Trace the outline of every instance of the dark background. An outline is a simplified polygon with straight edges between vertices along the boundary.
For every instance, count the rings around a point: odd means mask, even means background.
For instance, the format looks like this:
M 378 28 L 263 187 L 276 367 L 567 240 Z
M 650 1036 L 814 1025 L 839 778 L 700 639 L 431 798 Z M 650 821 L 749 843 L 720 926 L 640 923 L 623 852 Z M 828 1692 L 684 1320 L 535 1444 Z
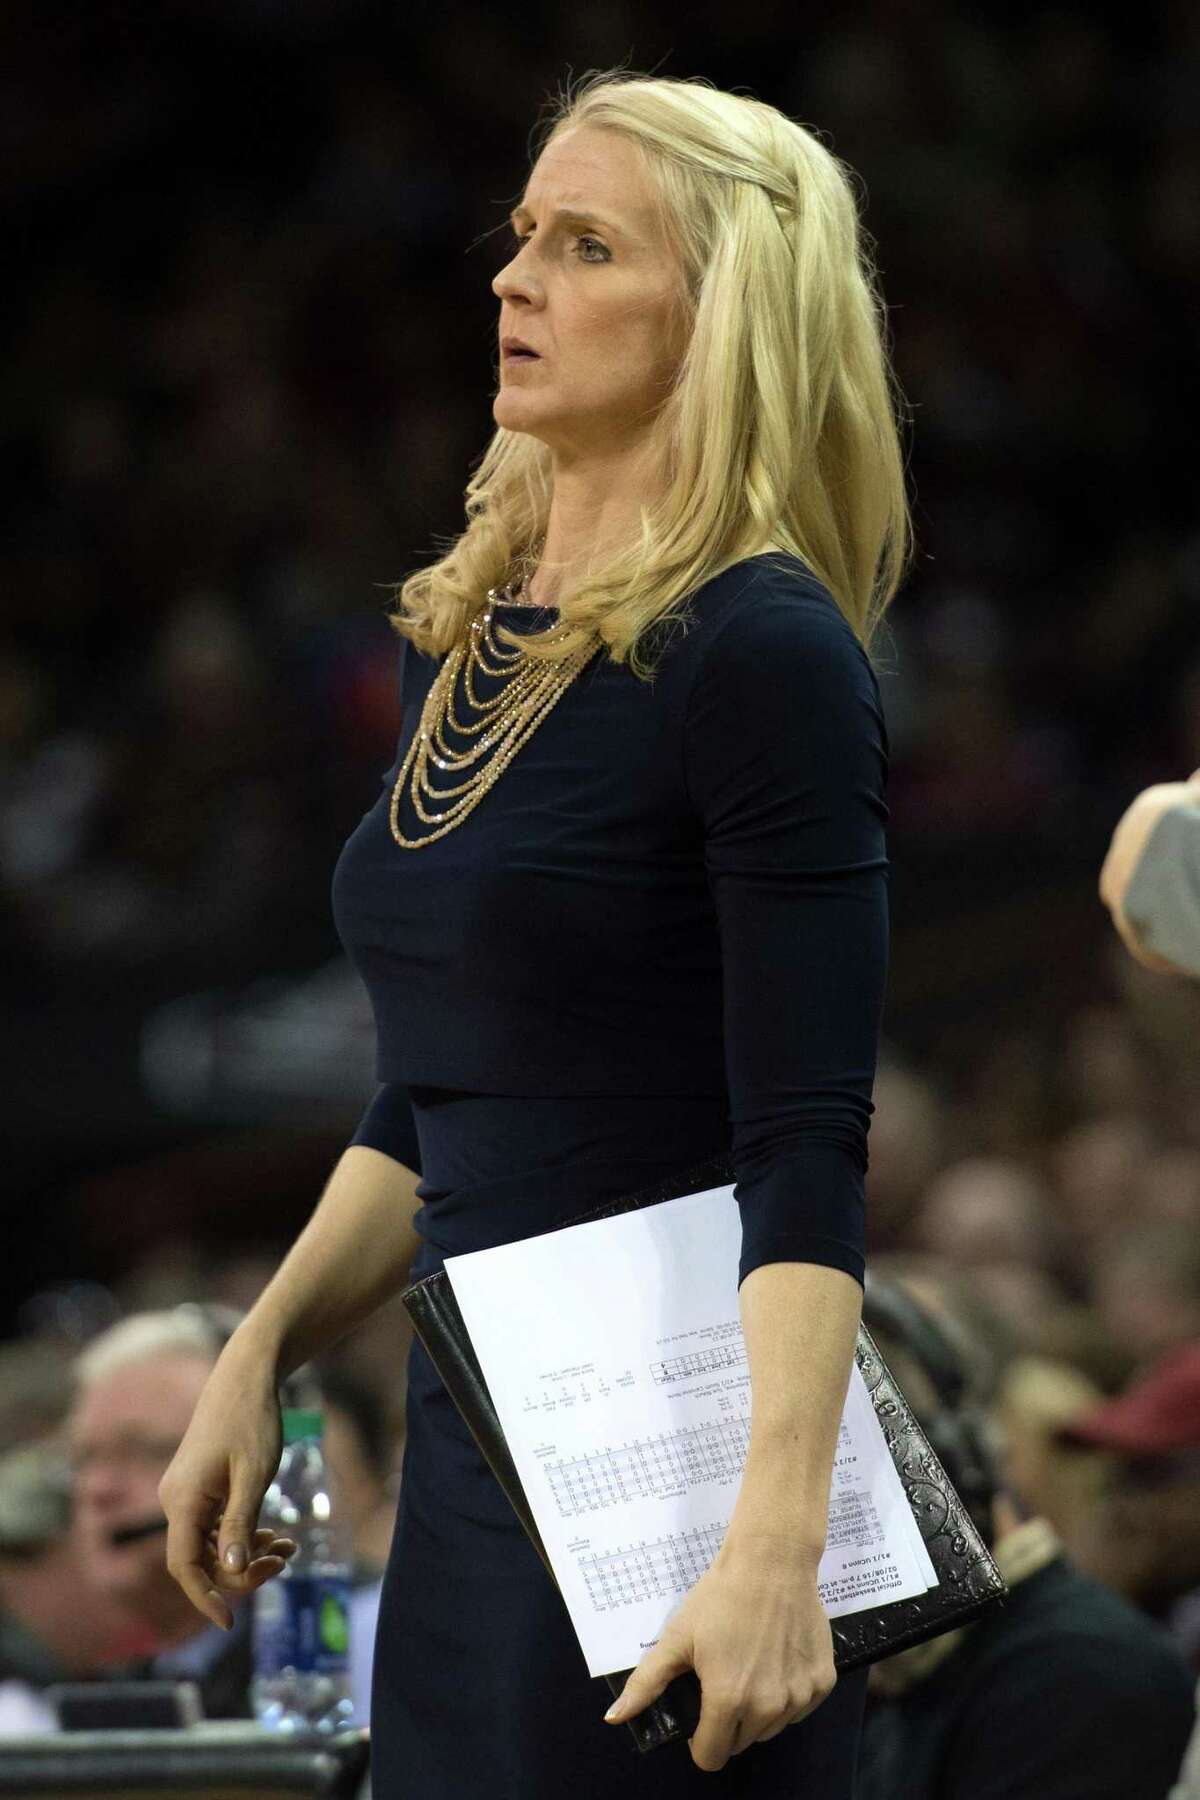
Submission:
M 1011 1154 L 1053 1181 L 1065 1133 L 1135 1115 L 1160 1147 L 1199 1147 L 1195 987 L 1137 971 L 1116 942 L 1095 883 L 1114 823 L 1139 788 L 1200 767 L 1200 536 L 1194 443 L 1200 307 L 1200 12 L 1154 3 L 1101 23 L 1098 9 L 938 3 L 813 8 L 773 0 L 691 5 L 684 24 L 641 4 L 404 7 L 345 0 L 263 0 L 85 7 L 9 1 L 0 30 L 5 374 L 0 409 L 7 523 L 0 552 L 0 921 L 7 1254 L 0 1272 L 0 1336 L 43 1323 L 47 1288 L 90 1278 L 143 1303 L 243 1256 L 240 1294 L 298 1230 L 372 1088 L 370 1015 L 331 926 L 328 888 L 334 860 L 391 761 L 397 714 L 387 590 L 462 529 L 462 488 L 490 433 L 500 222 L 524 185 L 528 136 L 547 94 L 568 76 L 615 63 L 746 91 L 819 128 L 861 177 L 912 426 L 907 433 L 919 557 L 877 646 L 891 741 L 893 955 L 884 1060 L 910 1072 L 950 1121 L 932 1169 L 969 1155 Z M 887 1241 L 888 1145 L 881 1130 L 877 1174 Z

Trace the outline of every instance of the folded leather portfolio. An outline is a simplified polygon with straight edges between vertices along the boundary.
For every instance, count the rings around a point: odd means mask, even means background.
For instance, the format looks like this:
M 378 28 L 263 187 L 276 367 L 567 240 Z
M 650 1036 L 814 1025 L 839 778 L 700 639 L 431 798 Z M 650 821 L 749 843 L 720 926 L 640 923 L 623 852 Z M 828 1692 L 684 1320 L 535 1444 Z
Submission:
M 938 1579 L 938 1585 L 915 1597 L 878 1605 L 831 1620 L 836 1669 L 843 1671 L 871 1663 L 973 1620 L 1008 1594 L 999 1570 L 865 1328 L 860 1328 L 855 1357 Z M 446 1272 L 442 1269 L 405 1288 L 401 1294 L 416 1332 L 549 1573 L 554 1574 Z M 699 1720 L 700 1682 L 693 1670 L 674 1677 L 657 1699 L 628 1723 L 639 1749 L 645 1752 L 681 1735 L 691 1737 Z M 736 1180 L 731 1158 L 716 1156 L 667 1179 L 605 1203 L 563 1224 L 578 1225 L 688 1194 L 726 1186 Z M 621 1693 L 631 1669 L 603 1676 L 614 1695 Z

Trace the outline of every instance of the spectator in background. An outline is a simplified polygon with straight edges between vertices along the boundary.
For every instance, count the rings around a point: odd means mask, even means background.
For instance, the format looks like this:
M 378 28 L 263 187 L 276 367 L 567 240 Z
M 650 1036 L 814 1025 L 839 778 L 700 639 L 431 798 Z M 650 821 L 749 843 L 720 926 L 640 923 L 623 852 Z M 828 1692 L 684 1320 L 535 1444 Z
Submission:
M 251 1662 L 248 1608 L 239 1596 L 230 1596 L 235 1625 L 229 1633 L 203 1619 L 168 1572 L 165 1561 L 166 1524 L 156 1489 L 182 1438 L 220 1348 L 214 1328 L 197 1309 L 184 1306 L 167 1311 L 136 1314 L 109 1328 L 87 1346 L 77 1362 L 78 1391 L 66 1427 L 80 1547 L 89 1579 L 111 1599 L 120 1602 L 144 1624 L 149 1639 L 141 1661 L 115 1674 L 196 1680 L 207 1717 L 248 1717 Z M 260 1530 L 253 1555 L 263 1560 L 250 1574 L 254 1587 L 284 1565 L 287 1542 Z M 162 1525 L 151 1534 L 123 1544 L 113 1537 L 123 1526 Z
M 0 1738 L 53 1728 L 54 1716 L 42 1693 L 52 1683 L 90 1678 L 133 1648 L 129 1630 L 137 1626 L 124 1609 L 90 1585 L 77 1538 L 72 1531 L 69 1475 L 61 1455 L 47 1443 L 11 1451 L 0 1459 Z
M 1129 952 L 1148 969 L 1200 978 L 1200 771 L 1196 769 L 1186 782 L 1157 784 L 1139 793 L 1117 824 L 1100 876 L 1099 891 Z
M 1136 1367 L 1148 1368 L 1175 1347 L 1200 1338 L 1200 1235 L 1194 1226 L 1177 1221 L 1148 1221 L 1132 1224 L 1102 1245 L 1093 1263 L 1092 1301 L 1102 1330 Z
M 1024 1163 L 1012 1157 L 968 1157 L 942 1170 L 928 1186 L 911 1235 L 915 1244 L 964 1268 L 1013 1263 L 1048 1268 L 1051 1258 L 1048 1224 L 1050 1209 L 1044 1186 Z
M 1024 1160 L 1011 1156 L 971 1156 L 949 1164 L 929 1184 L 909 1232 L 910 1245 L 940 1258 L 969 1275 L 973 1288 L 998 1316 L 1020 1330 L 1031 1317 L 1046 1317 L 1059 1308 L 1065 1299 L 1053 1274 L 1057 1243 L 1052 1227 L 1054 1207 L 1046 1184 Z
M 874 1665 L 860 1769 L 860 1800 L 1080 1800 L 1162 1800 L 1179 1768 L 1193 1724 L 1192 1684 L 1184 1660 L 1168 1637 L 1122 1600 L 1072 1566 L 1050 1521 L 1033 1515 L 1009 1484 L 994 1436 L 986 1347 L 973 1341 L 943 1293 L 937 1314 L 917 1302 L 912 1287 L 874 1275 L 869 1277 L 863 1314 L 891 1370 L 989 1543 L 1011 1591 L 1006 1605 L 972 1624 Z M 922 1291 L 937 1290 L 927 1274 Z
M 1004 1479 L 1029 1510 L 1048 1519 L 1072 1556 L 1077 1543 L 1088 1534 L 1105 1477 L 1099 1460 L 1063 1443 L 1060 1432 L 1071 1419 L 1101 1403 L 1105 1391 L 1070 1361 L 1021 1353 L 1002 1372 L 992 1406 L 998 1437 L 1004 1446 Z
M 1092 1536 L 1080 1552 L 1093 1574 L 1167 1626 L 1200 1676 L 1200 1339 L 1171 1351 L 1120 1396 L 1081 1413 L 1062 1430 L 1064 1441 L 1092 1447 L 1110 1456 L 1109 1480 L 1094 1515 Z

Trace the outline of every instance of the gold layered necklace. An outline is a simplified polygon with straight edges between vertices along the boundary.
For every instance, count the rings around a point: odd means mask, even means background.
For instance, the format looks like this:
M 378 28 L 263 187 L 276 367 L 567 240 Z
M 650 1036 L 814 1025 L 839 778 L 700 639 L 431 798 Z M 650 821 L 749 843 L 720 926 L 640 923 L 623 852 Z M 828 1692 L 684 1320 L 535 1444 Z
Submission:
M 448 652 L 424 702 L 420 718 L 391 795 L 390 828 L 397 845 L 408 850 L 424 847 L 449 833 L 476 807 L 592 656 L 600 640 L 594 636 L 561 664 L 540 663 L 527 656 L 523 646 L 507 650 L 497 643 L 492 625 L 494 605 L 514 598 L 510 589 L 492 589 L 469 630 Z M 435 828 L 417 840 L 405 836 L 399 824 L 400 799 L 406 783 L 416 817 Z M 508 677 L 502 688 L 485 700 L 478 697 L 476 677 Z M 461 785 L 435 788 L 429 780 L 430 764 L 450 777 L 469 771 Z M 465 699 L 473 715 L 460 719 L 454 702 L 460 672 Z M 455 750 L 447 741 L 446 726 L 470 742 L 465 750 Z

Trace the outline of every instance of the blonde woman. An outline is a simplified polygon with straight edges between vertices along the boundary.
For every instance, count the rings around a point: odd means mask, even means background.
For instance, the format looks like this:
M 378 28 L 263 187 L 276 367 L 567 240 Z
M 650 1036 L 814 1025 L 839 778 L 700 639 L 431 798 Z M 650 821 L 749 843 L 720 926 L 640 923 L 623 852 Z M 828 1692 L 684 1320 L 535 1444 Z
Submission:
M 467 527 L 448 554 L 403 583 L 397 608 L 403 711 L 397 758 L 334 874 L 335 918 L 377 1012 L 380 1089 L 308 1225 L 221 1360 L 163 1489 L 172 1570 L 209 1617 L 283 1566 L 280 1556 L 245 1555 L 278 1449 L 277 1380 L 444 1257 L 549 1230 L 590 1205 L 732 1147 L 743 1230 L 738 1290 L 754 1401 L 749 1457 L 722 1546 L 633 1673 L 610 1723 L 605 1683 L 590 1679 L 564 1606 L 417 1342 L 407 1365 L 407 1447 L 373 1668 L 373 1784 L 378 1800 L 562 1800 L 562 1796 L 728 1794 L 833 1800 L 850 1795 L 864 1680 L 836 1677 L 817 1583 L 831 1468 L 861 1302 L 865 1150 L 887 962 L 886 735 L 869 641 L 902 576 L 910 534 L 882 319 L 847 171 L 816 137 L 769 106 L 691 81 L 597 75 L 560 100 L 515 213 L 512 255 L 495 279 L 500 349 L 494 437 L 467 491 Z M 689 1666 L 704 1696 L 696 1734 L 640 1757 L 622 1724 Z

